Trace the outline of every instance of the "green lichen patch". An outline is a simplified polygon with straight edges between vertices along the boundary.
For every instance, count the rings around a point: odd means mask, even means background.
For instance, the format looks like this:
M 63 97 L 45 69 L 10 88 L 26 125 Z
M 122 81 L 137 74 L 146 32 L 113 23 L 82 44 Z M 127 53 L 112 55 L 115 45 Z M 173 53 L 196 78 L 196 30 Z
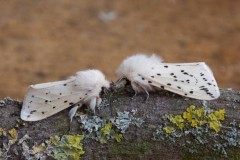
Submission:
M 123 134 L 127 132 L 125 131 L 131 126 L 129 125 L 134 125 L 138 127 L 140 127 L 143 122 L 143 120 L 139 118 L 134 117 L 130 112 L 117 112 L 117 115 L 114 117 L 109 117 L 101 118 L 97 116 L 81 115 L 77 115 L 76 117 L 78 121 L 81 125 L 81 128 L 86 138 L 90 138 L 95 140 L 101 143 L 106 143 L 109 141 L 121 142 L 123 140 L 124 136 Z
M 157 141 L 168 141 L 173 142 L 186 151 L 190 154 L 194 154 L 207 152 L 211 152 L 211 154 L 221 155 L 223 157 L 227 157 L 228 155 L 227 149 L 231 147 L 240 148 L 240 127 L 238 123 L 234 121 L 229 123 L 224 121 L 225 119 L 225 110 L 223 109 L 213 110 L 206 106 L 205 107 L 197 108 L 191 104 L 182 114 L 172 115 L 172 114 L 164 116 L 164 124 L 158 126 L 153 135 L 153 139 Z
M 7 132 L 2 128 L 0 128 L 0 136 L 5 137 L 7 136 Z
M 29 145 L 29 143 L 28 143 L 32 138 L 27 135 L 29 134 L 25 134 L 23 137 L 19 138 L 17 130 L 13 128 L 5 132 L 3 129 L 0 129 L 1 135 L 0 134 L 0 138 L 4 138 L 4 142 L 3 143 L 0 147 L 0 159 L 19 159 L 21 154 L 21 158 L 32 160 L 36 159 L 43 160 L 48 158 L 49 156 L 59 160 L 69 160 L 67 159 L 77 160 L 81 157 L 80 156 L 84 154 L 83 147 L 81 143 L 82 140 L 84 136 L 82 135 L 65 135 L 61 138 L 57 136 L 51 137 L 50 140 L 46 140 L 46 141 L 40 144 Z M 18 149 L 15 147 L 18 146 Z
M 51 141 L 53 145 L 53 157 L 58 160 L 78 160 L 84 153 L 83 146 L 81 143 L 84 137 L 83 135 L 63 135 L 61 139 L 57 136 L 53 137 L 51 140 Z
M 9 157 L 8 153 L 10 149 L 18 140 L 18 133 L 16 129 L 15 128 L 9 129 L 11 130 L 6 131 L 2 128 L 0 128 L 0 135 L 1 141 L 4 143 L 0 144 L 0 159 L 7 159 Z

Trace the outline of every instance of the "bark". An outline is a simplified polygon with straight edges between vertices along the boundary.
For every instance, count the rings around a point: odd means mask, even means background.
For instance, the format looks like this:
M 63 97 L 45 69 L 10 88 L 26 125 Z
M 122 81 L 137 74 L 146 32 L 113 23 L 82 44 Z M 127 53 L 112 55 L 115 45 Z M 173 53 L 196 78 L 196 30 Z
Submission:
M 130 127 L 127 131 L 125 138 L 122 143 L 111 142 L 113 143 L 102 144 L 89 139 L 83 140 L 85 153 L 82 159 L 190 159 L 189 154 L 184 152 L 181 148 L 171 142 L 161 142 L 152 140 L 152 136 L 156 126 L 164 123 L 162 117 L 166 114 L 174 114 L 181 113 L 190 105 L 202 106 L 202 102 L 203 101 L 185 98 L 165 91 L 160 91 L 156 93 L 150 93 L 150 98 L 146 101 L 146 94 L 140 94 L 132 98 L 132 93 L 125 91 L 111 93 L 111 104 L 112 110 L 109 106 L 101 110 L 97 110 L 97 115 L 102 117 L 106 116 L 115 115 L 117 111 L 130 111 L 133 109 L 137 109 L 135 117 L 141 117 L 144 121 L 140 128 L 136 127 Z M 69 110 L 65 110 L 53 116 L 38 122 L 24 122 L 19 121 L 20 118 L 21 102 L 12 100 L 6 100 L 1 102 L 0 113 L 0 127 L 6 130 L 8 130 L 15 127 L 20 138 L 27 133 L 32 139 L 27 143 L 31 144 L 43 142 L 51 136 L 58 135 L 64 135 L 69 127 L 69 120 L 67 115 Z M 232 90 L 221 90 L 221 94 L 220 98 L 211 101 L 207 101 L 207 105 L 216 109 L 225 108 L 226 112 L 226 121 L 230 121 L 234 120 L 239 123 L 240 119 L 239 117 L 240 105 L 240 92 Z M 73 120 L 71 127 L 71 134 L 81 134 L 81 130 L 76 120 Z M 10 149 L 9 154 L 15 159 L 22 159 L 21 155 L 15 155 Z M 239 150 L 239 149 L 234 148 L 229 156 L 235 157 Z M 1 137 L 0 141 L 4 142 L 5 141 L 4 137 Z M 204 155 L 211 154 L 206 151 Z M 200 154 L 199 159 L 203 158 Z M 193 157 L 193 159 L 197 159 L 197 157 Z

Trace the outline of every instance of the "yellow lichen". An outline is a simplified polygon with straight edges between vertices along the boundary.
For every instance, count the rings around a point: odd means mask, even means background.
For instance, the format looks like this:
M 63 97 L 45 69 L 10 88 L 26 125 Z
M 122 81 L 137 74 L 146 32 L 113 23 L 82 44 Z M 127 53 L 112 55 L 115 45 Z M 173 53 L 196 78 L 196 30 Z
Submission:
M 32 151 L 33 154 L 40 153 L 46 150 L 46 147 L 44 143 L 40 144 L 42 145 L 35 146 L 34 144 Z
M 18 137 L 18 136 L 17 132 L 15 128 L 13 128 L 8 131 L 10 135 L 13 139 L 17 139 Z
M 54 145 L 54 149 L 53 151 L 54 155 L 52 156 L 56 159 L 63 160 L 73 159 L 71 160 L 79 160 L 80 156 L 84 154 L 85 153 L 83 149 L 83 145 L 81 143 L 84 137 L 83 135 L 65 135 L 63 136 L 62 136 L 61 140 L 58 141 L 59 137 L 58 139 L 55 135 L 54 141 L 52 141 Z
M 117 134 L 116 133 L 115 138 L 117 142 L 121 142 L 123 138 L 123 135 L 121 134 Z
M 174 130 L 174 128 L 172 127 L 167 126 L 162 129 L 168 134 L 171 134 Z
M 215 132 L 219 132 L 222 125 L 221 126 L 221 122 L 217 121 L 210 121 L 209 123 L 211 130 L 212 128 Z
M 225 109 L 221 109 L 219 110 L 214 112 L 214 114 L 217 118 L 219 120 L 224 120 L 225 118 Z
M 212 130 L 213 129 L 215 132 L 219 132 L 221 127 L 222 127 L 221 121 L 225 119 L 225 111 L 226 110 L 222 109 L 215 111 L 208 111 L 203 108 L 204 107 L 197 109 L 194 105 L 190 105 L 182 115 L 167 115 L 168 120 L 173 124 L 177 126 L 179 129 L 183 129 L 186 126 L 197 128 L 206 124 L 208 124 Z M 174 128 L 166 126 L 168 127 L 164 127 L 165 132 L 169 134 L 173 132 L 173 129 Z
M 187 120 L 189 122 L 192 127 L 197 127 L 205 124 L 204 115 L 204 108 L 196 109 L 196 107 L 192 105 L 190 106 L 189 106 L 183 114 L 183 118 Z
M 99 142 L 102 144 L 107 143 L 107 139 L 105 137 L 101 137 L 100 139 L 99 137 Z
M 217 132 L 219 132 L 222 125 L 220 121 L 224 120 L 225 118 L 225 109 L 221 109 L 219 110 L 214 112 L 208 115 L 208 122 L 210 126 L 210 128 L 216 131 Z
M 183 129 L 184 127 L 184 122 L 183 124 L 184 120 L 184 118 L 183 120 L 182 115 L 178 115 L 172 116 L 174 115 L 168 115 L 167 117 L 171 123 L 175 124 L 179 129 Z
M 101 129 L 101 133 L 104 135 L 109 135 L 112 127 L 112 123 L 108 123 Z
M 7 135 L 6 131 L 2 128 L 0 128 L 0 136 L 6 136 Z

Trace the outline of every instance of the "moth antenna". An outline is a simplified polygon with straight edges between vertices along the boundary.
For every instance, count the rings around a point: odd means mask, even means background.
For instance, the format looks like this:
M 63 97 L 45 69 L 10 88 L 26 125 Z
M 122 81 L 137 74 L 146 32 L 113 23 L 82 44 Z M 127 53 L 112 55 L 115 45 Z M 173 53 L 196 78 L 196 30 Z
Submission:
M 144 90 L 147 95 L 147 97 L 145 101 L 146 103 L 149 98 L 149 92 L 143 87 Z
M 105 88 L 105 93 L 107 96 L 107 97 L 109 104 L 110 110 L 111 116 L 112 114 L 112 106 L 111 95 L 111 91 L 109 89 Z M 113 86 L 114 84 L 112 80 Z
M 112 107 L 111 94 L 106 95 L 108 96 L 108 100 L 110 109 L 111 116 L 112 114 L 113 116 Z

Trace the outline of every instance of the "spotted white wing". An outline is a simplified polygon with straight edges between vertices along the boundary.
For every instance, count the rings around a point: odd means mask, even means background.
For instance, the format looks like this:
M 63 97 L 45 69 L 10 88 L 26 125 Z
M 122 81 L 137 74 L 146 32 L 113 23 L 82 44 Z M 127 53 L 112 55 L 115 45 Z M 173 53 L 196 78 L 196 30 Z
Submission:
M 210 100 L 218 98 L 220 95 L 219 89 L 216 82 L 212 72 L 208 66 L 203 62 L 197 63 L 178 63 L 180 64 L 174 63 L 162 63 L 155 66 L 150 69 L 152 70 L 141 75 L 139 75 L 142 81 L 147 81 L 148 84 L 155 87 L 163 89 L 188 97 L 204 100 Z
M 28 121 L 37 121 L 46 118 L 59 112 L 77 103 L 86 99 L 91 93 L 91 88 L 87 88 L 86 86 L 80 86 L 75 82 L 75 78 L 72 78 L 67 80 L 63 81 L 52 82 L 39 84 L 35 85 L 31 85 L 28 89 L 27 93 L 23 102 L 23 105 L 21 113 L 21 119 Z

